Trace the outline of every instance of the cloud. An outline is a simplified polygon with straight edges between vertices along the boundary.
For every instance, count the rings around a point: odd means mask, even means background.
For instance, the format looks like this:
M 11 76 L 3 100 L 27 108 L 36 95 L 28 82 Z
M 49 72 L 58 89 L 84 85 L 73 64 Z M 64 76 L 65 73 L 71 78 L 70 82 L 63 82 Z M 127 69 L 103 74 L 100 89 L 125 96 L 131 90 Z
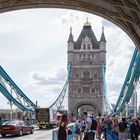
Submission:
M 49 106 L 56 100 L 60 93 L 62 89 L 65 82 L 65 79 L 67 75 L 67 72 L 65 67 L 52 67 L 54 68 L 45 69 L 47 70 L 37 71 L 31 72 L 26 80 L 28 81 L 24 86 L 23 88 L 25 89 L 28 97 L 35 102 L 37 100 L 39 105 L 43 107 L 44 105 L 48 107 Z
M 118 28 L 116 25 L 109 21 L 105 19 L 102 20 L 102 25 L 106 28 L 115 28 L 113 29 L 117 28 L 116 29 Z
M 66 70 L 63 68 L 57 68 L 57 69 L 55 68 L 54 70 L 46 72 L 32 72 L 32 76 L 33 82 L 34 80 L 36 84 L 37 82 L 37 84 L 42 86 L 43 85 L 51 85 L 62 84 L 64 82 L 66 75 Z

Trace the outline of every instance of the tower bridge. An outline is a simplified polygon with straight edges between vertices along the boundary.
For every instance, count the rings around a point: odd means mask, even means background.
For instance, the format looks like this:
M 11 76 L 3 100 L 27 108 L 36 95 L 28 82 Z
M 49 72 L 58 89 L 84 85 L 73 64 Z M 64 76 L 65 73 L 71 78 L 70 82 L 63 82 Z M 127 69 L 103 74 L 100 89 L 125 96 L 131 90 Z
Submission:
M 126 79 L 124 83 L 118 100 L 114 111 L 119 113 L 123 111 L 125 106 L 126 102 L 128 103 L 132 95 L 135 86 L 134 81 L 137 83 L 139 76 L 138 62 L 139 58 L 140 44 L 140 25 L 139 27 L 140 19 L 139 15 L 140 7 L 140 2 L 137 0 L 134 1 L 130 0 L 122 0 L 118 1 L 114 0 L 92 0 L 94 1 L 87 0 L 85 1 L 81 0 L 77 1 L 73 0 L 69 1 L 70 0 L 59 0 L 61 1 L 53 0 L 33 0 L 35 1 L 30 0 L 26 1 L 22 0 L 18 1 L 19 0 L 2 0 L 0 3 L 0 12 L 4 12 L 21 9 L 34 8 L 51 8 L 49 7 L 58 8 L 63 8 L 74 9 L 84 11 L 98 15 L 107 19 L 120 27 L 124 31 L 128 34 L 134 43 L 137 49 L 134 58 L 130 64 L 130 68 L 127 74 Z M 105 108 L 110 110 L 109 104 L 105 95 L 106 91 L 105 80 L 103 74 L 106 71 L 103 71 L 102 62 L 105 68 L 105 48 L 106 42 L 105 37 L 103 32 L 99 42 L 96 38 L 90 27 L 92 26 L 87 22 L 84 27 L 77 41 L 72 43 L 73 36 L 71 31 L 68 42 L 68 62 L 72 63 L 71 70 L 71 74 L 69 73 L 69 104 L 73 99 L 74 103 L 72 107 L 70 104 L 69 106 L 70 112 L 77 112 L 77 108 L 84 104 L 84 100 L 89 101 L 88 105 L 90 105 L 90 101 L 96 99 L 102 104 L 99 108 L 96 100 L 93 106 L 99 111 L 96 112 L 103 112 L 103 103 L 105 103 L 107 107 Z M 36 106 L 24 93 L 20 91 L 16 85 L 9 78 L 7 79 L 4 74 L 1 67 L 1 74 L 2 78 L 1 87 L 1 92 L 5 94 L 7 99 L 11 101 L 19 107 L 25 110 L 32 111 Z M 96 53 L 101 55 L 92 55 L 94 51 L 91 51 L 91 53 L 84 53 L 84 44 L 82 47 L 83 54 L 80 56 L 79 51 L 81 48 L 81 46 L 84 41 L 90 45 L 98 50 Z M 5 88 L 5 84 L 6 85 L 12 86 L 11 91 L 15 93 L 16 98 Z M 57 103 L 61 103 L 58 98 L 54 104 L 55 108 L 59 108 L 60 104 Z M 99 78 L 98 84 L 95 87 L 93 78 L 95 79 Z M 76 104 L 75 99 L 79 99 L 83 100 L 81 104 Z M 90 98 L 84 99 L 83 99 L 88 91 Z M 71 55 L 78 56 L 77 61 L 74 62 L 74 57 Z M 92 69 L 98 73 L 92 76 Z M 94 64 L 96 65 L 90 67 L 90 69 L 88 65 L 89 63 Z M 88 31 L 89 33 L 87 37 L 82 34 L 86 35 Z M 84 63 L 84 66 L 81 70 L 81 67 Z M 99 58 L 103 59 L 98 62 Z M 81 97 L 79 97 L 79 93 L 81 93 Z M 94 92 L 98 95 L 93 95 Z M 73 52 L 72 47 L 74 47 L 74 51 Z M 21 101 L 19 97 L 23 98 Z M 94 85 L 94 88 L 90 88 Z M 126 89 L 129 89 L 126 93 Z M 65 96 L 59 96 L 62 98 Z M 30 108 L 26 107 L 30 105 Z M 105 41 L 100 41 L 103 39 Z M 60 95 L 65 95 L 61 93 Z M 76 96 L 76 98 L 73 97 Z
M 85 1 L 81 0 L 75 1 L 77 0 L 50 0 L 30 0 L 26 1 L 22 0 L 0 0 L 0 12 L 4 12 L 21 9 L 32 8 L 46 8 L 50 7 L 57 8 L 67 8 L 79 10 L 89 12 L 98 15 L 107 19 L 117 25 L 130 36 L 136 47 L 127 73 L 118 99 L 113 109 L 110 106 L 106 94 L 105 70 L 106 64 L 106 42 L 104 32 L 102 33 L 100 41 L 97 41 L 93 31 L 92 32 L 91 26 L 88 21 L 83 27 L 83 29 L 77 41 L 73 40 L 72 29 L 68 41 L 68 78 L 65 83 L 59 96 L 56 100 L 50 107 L 57 109 L 61 107 L 63 100 L 65 96 L 67 87 L 68 87 L 69 105 L 69 109 L 70 113 L 74 112 L 75 113 L 81 112 L 83 110 L 91 110 L 95 113 L 102 113 L 105 111 L 114 114 L 126 113 L 127 116 L 128 112 L 128 106 L 132 96 L 136 94 L 136 87 L 138 83 L 140 74 L 140 15 L 139 17 L 140 9 L 140 4 L 139 0 L 118 0 L 120 1 L 112 0 L 87 0 Z M 38 107 L 24 94 L 1 66 L 0 68 L 0 92 L 9 100 L 11 104 L 15 104 L 19 109 L 29 112 L 34 112 L 34 109 Z M 134 111 L 136 116 L 136 109 L 135 111 Z
M 103 114 L 103 92 L 102 87 L 103 83 L 102 79 L 102 64 L 106 65 L 106 41 L 104 33 L 104 29 L 102 27 L 102 32 L 101 36 L 100 41 L 97 41 L 96 37 L 92 29 L 90 22 L 87 20 L 84 24 L 83 28 L 76 42 L 73 39 L 72 28 L 68 39 L 68 63 L 71 63 L 71 71 L 69 80 L 68 93 L 68 109 L 70 114 L 72 113 L 77 114 L 80 109 L 85 111 L 92 110 L 96 116 L 98 113 Z M 84 109 L 84 105 L 88 105 L 88 109 L 87 107 Z
M 114 108 L 111 107 L 107 97 L 105 74 L 106 60 L 106 40 L 104 30 L 102 27 L 102 33 L 99 42 L 96 38 L 92 29 L 90 22 L 87 20 L 84 24 L 83 28 L 76 42 L 73 39 L 73 34 L 71 28 L 68 40 L 67 52 L 68 58 L 68 72 L 67 77 L 61 92 L 58 97 L 55 101 L 49 108 L 58 111 L 61 107 L 67 91 L 68 89 L 68 106 L 69 114 L 73 113 L 77 115 L 81 114 L 85 111 L 89 111 L 95 114 L 95 115 L 107 113 L 112 114 L 117 114 L 126 112 L 127 115 L 128 111 L 128 105 L 131 99 L 131 97 L 135 95 L 136 91 L 136 86 L 139 80 L 140 72 L 139 65 L 140 67 L 140 54 L 138 50 L 139 49 L 135 49 L 128 71 L 118 99 Z M 4 69 L 0 65 L 0 92 L 9 100 L 11 107 L 13 103 L 20 109 L 24 111 L 33 113 L 38 106 L 29 99 L 9 76 Z M 136 109 L 135 112 L 136 115 Z
M 16 0 L 10 1 L 12 0 L 4 0 L 0 1 L 0 12 L 4 12 L 21 9 L 34 8 L 65 8 L 79 10 L 95 14 L 107 19 L 115 24 L 128 34 L 134 43 L 137 49 L 137 51 L 140 51 L 140 25 L 139 27 L 140 19 L 139 14 L 140 8 L 140 4 L 139 0 L 133 0 L 135 1 L 129 0 L 122 0 L 118 1 L 114 0 L 91 0 L 93 1 L 87 0 L 86 1 L 80 0 L 78 1 L 74 0 L 68 1 L 70 0 L 59 0 L 61 1 L 53 0 L 33 0 L 35 1 L 29 0 L 28 1 L 20 0 L 21 1 Z M 69 91 L 69 102 L 71 102 L 72 98 L 74 99 L 75 93 L 82 92 L 80 93 L 86 92 L 90 90 L 89 94 L 90 93 L 94 92 L 98 92 L 101 96 L 95 99 L 99 99 L 99 102 L 106 102 L 107 106 L 109 106 L 107 99 L 103 97 L 103 92 L 105 92 L 105 86 L 103 86 L 105 82 L 103 82 L 103 77 L 101 76 L 103 72 L 101 69 L 101 62 L 99 62 L 99 65 L 95 65 L 101 79 L 100 79 L 99 83 L 98 88 L 94 87 L 96 88 L 91 89 L 92 83 L 93 85 L 93 79 L 91 78 L 98 76 L 95 74 L 94 76 L 89 73 L 88 72 L 96 68 L 90 68 L 90 70 L 86 71 L 83 69 L 87 69 L 85 64 L 85 68 L 81 69 L 80 70 L 81 63 L 93 63 L 93 59 L 98 59 L 94 55 L 89 61 L 86 57 L 84 59 L 81 57 L 78 62 L 74 62 L 71 60 L 73 64 L 71 71 L 71 75 L 69 75 L 69 84 L 70 82 L 69 89 L 70 91 L 73 90 L 71 95 Z M 126 95 L 129 93 L 122 93 L 122 91 L 117 102 L 117 107 L 116 105 L 115 110 L 118 110 L 118 105 L 124 105 L 126 101 L 128 102 L 132 94 Z M 78 52 L 81 46 L 81 41 L 82 35 L 84 32 L 85 35 L 87 30 L 84 30 L 86 28 L 83 28 L 83 32 L 79 37 L 79 39 L 74 44 L 74 48 L 75 52 L 73 54 L 69 51 L 68 55 L 68 59 L 70 59 L 70 55 L 75 55 L 79 53 L 80 52 Z M 79 71 L 81 76 L 86 76 L 84 77 L 80 77 L 82 82 L 80 84 L 79 80 L 77 83 L 79 82 L 79 86 L 74 89 L 74 83 L 71 82 L 74 75 L 75 76 L 79 76 Z M 94 35 L 92 36 L 94 36 L 91 41 L 95 45 L 91 47 L 100 47 L 106 42 L 100 42 L 100 46 L 98 43 L 99 43 Z M 24 100 L 28 104 L 32 103 L 26 98 L 23 93 L 18 92 L 17 96 L 19 95 L 24 98 Z M 133 91 L 133 86 L 130 86 L 134 80 L 130 81 L 126 81 L 125 84 L 124 85 L 125 89 L 128 88 L 126 84 L 127 82 L 129 86 L 132 91 Z M 7 96 L 9 100 L 14 100 L 6 91 L 3 87 L 3 91 Z M 95 100 L 95 108 L 98 108 L 98 112 L 102 112 L 103 109 L 97 105 Z M 21 108 L 25 110 L 22 100 L 22 105 L 17 102 L 15 99 L 14 103 L 18 104 Z M 71 106 L 69 106 L 71 112 L 77 112 L 75 108 Z M 102 58 L 104 57 L 105 59 L 105 52 L 102 51 Z M 73 42 L 68 42 L 69 46 L 73 47 L 72 46 Z M 72 38 L 72 34 L 71 32 L 69 40 L 73 39 Z M 73 75 L 73 71 L 77 71 L 77 74 Z M 128 75 L 134 72 L 130 70 Z M 29 107 L 35 107 L 33 104 Z M 88 40 L 88 38 L 85 38 L 85 41 Z M 82 86 L 82 89 L 77 89 Z M 81 95 L 82 98 L 84 98 L 84 95 Z M 75 86 L 77 86 L 76 83 L 76 79 L 75 82 Z M 133 76 L 132 74 L 130 78 L 134 77 Z M 83 75 L 82 75 L 82 71 L 84 71 Z M 89 79 L 87 79 L 87 78 L 89 74 Z M 133 78 L 137 81 L 137 78 Z M 91 93 L 89 96 L 93 96 Z M 120 109 L 121 112 L 124 109 Z M 71 89 L 71 84 L 72 86 L 73 89 Z M 16 93 L 18 90 L 15 89 Z M 81 97 L 77 97 L 76 99 L 80 98 Z M 101 51 L 100 53 L 100 58 L 101 56 Z M 126 99 L 124 95 L 128 96 L 126 97 Z M 87 23 L 85 27 L 87 26 L 88 22 Z M 84 55 L 88 55 L 86 54 L 81 54 Z M 78 64 L 78 65 L 75 63 L 80 63 Z M 99 68 L 100 70 L 99 72 L 98 70 Z M 101 82 L 103 83 L 101 86 Z M 104 37 L 103 35 L 101 38 Z M 123 87 L 122 90 L 124 91 Z M 104 89 L 103 91 L 100 90 Z M 105 67 L 105 62 L 104 65 Z

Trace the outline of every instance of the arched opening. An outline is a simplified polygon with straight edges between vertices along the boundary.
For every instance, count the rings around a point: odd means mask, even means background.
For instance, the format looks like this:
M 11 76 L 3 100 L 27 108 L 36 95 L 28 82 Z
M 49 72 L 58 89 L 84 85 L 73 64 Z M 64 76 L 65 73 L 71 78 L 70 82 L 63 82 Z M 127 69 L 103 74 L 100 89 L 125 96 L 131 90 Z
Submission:
M 96 12 L 95 8 L 96 9 L 93 5 L 91 6 L 88 5 L 88 3 L 87 3 L 87 7 L 83 5 L 79 5 L 77 4 L 73 1 L 70 1 L 73 3 L 70 3 L 66 1 L 61 3 L 52 1 L 51 3 L 47 2 L 47 1 L 43 3 L 38 2 L 36 3 L 37 2 L 31 3 L 33 2 L 29 3 L 31 2 L 28 3 L 24 2 L 15 3 L 17 2 L 10 3 L 4 1 L 0 3 L 1 5 L 1 12 L 9 11 L 19 9 L 29 8 L 46 7 L 52 7 L 67 8 L 80 10 L 85 11 L 99 15 L 106 18 L 116 24 L 126 32 L 131 38 L 134 42 L 137 47 L 139 47 L 139 42 L 138 44 L 139 39 L 138 37 L 138 33 L 137 33 L 133 30 L 134 31 L 132 34 L 131 30 L 133 29 L 128 30 L 130 29 L 125 28 L 125 24 L 122 23 L 124 22 L 119 22 L 119 20 L 117 21 L 114 16 L 114 19 L 105 13 L 104 14 L 102 10 L 100 13 L 100 9 L 98 12 L 98 8 Z M 8 5 L 4 7 L 6 8 L 2 8 L 3 3 L 4 5 Z M 102 9 L 102 7 L 99 8 Z M 81 4 L 83 3 L 78 3 Z M 124 16 L 123 18 L 125 18 Z M 139 29 L 138 27 L 137 29 Z
M 36 43 L 36 46 L 32 45 L 31 45 L 28 47 L 26 47 L 26 45 L 25 43 L 22 47 L 22 51 L 24 55 L 23 57 L 20 52 L 18 53 L 21 57 L 21 58 L 25 57 L 28 61 L 28 65 L 27 66 L 29 70 L 29 66 L 33 64 L 31 63 L 29 63 L 31 58 L 29 56 L 29 60 L 28 57 L 25 55 L 27 55 L 30 48 L 31 48 L 32 52 L 31 55 L 35 54 L 35 56 L 40 56 L 40 50 L 36 50 L 35 48 L 37 48 L 37 44 L 41 49 L 42 42 L 40 46 L 40 44 Z M 41 31 L 38 35 L 35 31 L 37 30 L 35 30 L 32 32 L 30 31 L 26 33 L 26 36 L 28 36 L 28 40 L 25 40 L 21 43 L 24 43 L 31 42 L 30 38 L 32 36 L 36 36 L 34 40 L 32 42 L 35 42 L 36 40 L 40 40 L 41 37 L 41 39 L 40 43 L 42 40 L 43 42 L 47 39 L 44 32 L 42 36 Z M 38 72 L 36 73 L 37 72 L 33 73 L 33 76 L 35 80 L 36 85 L 38 85 L 41 83 L 42 83 L 45 85 L 46 78 L 45 80 L 44 77 L 42 77 L 42 75 L 44 76 L 43 71 L 41 75 Z M 69 27 L 65 28 L 63 28 L 63 29 L 65 32 L 61 37 L 61 38 L 65 37 L 64 42 L 66 42 L 69 34 Z M 45 55 L 44 60 L 46 59 L 47 64 L 50 57 L 52 60 L 52 56 L 46 51 L 43 50 L 44 53 L 43 54 L 40 58 Z M 52 47 L 55 52 L 54 51 L 53 54 L 58 56 L 58 54 L 56 52 L 62 53 L 61 49 L 62 48 L 67 48 L 61 46 L 65 46 L 65 44 L 63 45 L 59 45 L 61 48 L 57 49 L 59 51 L 56 51 L 56 48 L 58 48 L 57 46 L 53 48 L 54 47 Z M 58 36 L 60 36 L 59 32 L 56 31 L 53 35 L 49 36 L 48 41 L 53 42 L 58 42 L 54 40 L 55 33 Z M 91 75 L 88 71 L 85 71 L 85 74 L 81 73 L 82 77 L 83 75 L 85 79 L 85 81 L 89 79 Z M 18 44 L 16 47 L 17 48 L 16 52 L 19 48 L 21 50 L 19 47 L 18 40 L 21 40 L 17 37 L 21 37 L 18 35 L 15 39 L 17 44 Z M 96 71 L 92 74 L 94 74 L 94 79 L 98 79 L 96 78 L 100 76 L 98 74 L 97 76 L 97 71 Z M 96 93 L 96 87 L 92 89 L 90 89 L 90 93 Z M 85 18 L 84 17 L 82 21 L 81 19 L 81 27 L 83 26 L 83 22 L 86 21 L 86 15 Z M 35 59 L 38 68 L 38 63 L 40 64 L 39 67 L 42 68 L 40 63 L 39 60 Z M 37 92 L 36 88 L 34 88 L 36 91 L 36 95 L 39 96 L 37 93 L 40 93 L 43 97 L 44 93 Z M 22 17 L 22 15 L 20 15 L 22 12 L 22 10 L 18 10 L 20 17 Z M 33 10 L 24 10 L 29 14 Z M 59 91 L 57 90 L 58 92 L 55 92 L 55 97 L 57 97 L 59 93 Z M 7 49 L 11 48 L 12 44 L 13 43 L 8 43 L 10 44 Z M 51 27 L 50 30 L 47 30 L 45 31 L 51 33 L 52 29 Z M 80 91 L 81 89 L 76 93 L 80 94 L 84 91 Z M 93 19 L 93 25 L 91 26 L 95 27 L 95 22 Z M 72 15 L 76 14 L 76 11 L 73 11 L 73 13 L 71 12 Z M 35 22 L 36 21 L 39 20 L 35 17 L 38 17 L 34 15 L 33 19 L 34 18 L 36 18 Z M 92 59 L 96 60 L 96 58 L 95 54 Z M 126 48 L 120 53 L 124 54 L 126 52 L 123 52 Z M 46 22 L 42 21 L 45 23 L 42 25 L 46 25 L 47 26 Z M 14 52 L 10 51 L 10 53 L 15 54 Z M 29 93 L 30 93 L 30 89 L 26 92 Z M 22 24 L 19 27 L 18 24 L 16 28 L 19 28 Z M 49 94 L 50 98 L 52 98 L 51 94 Z M 19 21 L 22 19 L 18 17 L 16 18 L 19 18 Z M 100 25 L 100 30 L 102 27 L 100 23 Z M 61 29 L 59 29 L 62 33 L 62 27 Z M 73 28 L 76 29 L 77 29 L 76 27 L 77 25 Z M 55 38 L 56 40 L 58 39 L 59 41 L 58 37 Z M 57 58 L 57 60 L 56 63 L 59 63 Z M 118 40 L 119 41 L 121 37 L 121 34 L 120 37 Z M 10 42 L 10 40 L 9 40 L 5 42 Z M 2 52 L 4 53 L 2 54 L 7 54 L 7 51 L 6 53 Z M 55 26 L 59 23 L 58 21 Z M 52 11 L 50 12 L 53 12 L 53 9 L 51 9 Z M 117 60 L 118 58 L 116 57 L 115 59 Z M 21 88 L 22 86 L 24 84 L 21 84 Z M 32 17 L 28 17 L 27 19 L 30 18 Z M 14 36 L 14 31 L 13 34 L 12 36 Z M 59 61 L 62 62 L 62 59 Z M 45 9 L 41 9 L 42 11 Z M 21 31 L 20 29 L 20 33 L 22 33 Z M 107 31 L 105 33 L 109 31 L 107 29 Z M 74 30 L 73 33 L 74 34 L 75 34 Z M 110 46 L 110 48 L 114 45 Z M 127 48 L 127 45 L 123 45 L 126 46 Z M 36 23 L 34 22 L 33 22 L 34 24 Z M 46 28 L 42 29 L 45 30 L 45 29 Z M 26 52 L 23 51 L 27 50 L 26 51 Z M 10 62 L 10 61 L 11 60 L 7 61 Z M 67 66 L 65 65 L 64 65 L 65 67 Z M 17 76 L 16 76 L 17 78 L 19 77 Z M 38 92 L 40 90 L 39 88 Z M 38 27 L 41 25 L 37 26 Z M 100 38 L 100 33 L 99 36 Z M 109 48 L 108 45 L 107 47 Z M 26 64 L 27 60 L 25 63 Z M 111 80 L 114 81 L 116 80 Z M 46 97 L 47 99 L 47 94 Z M 40 102 L 42 99 L 39 101 Z M 36 10 L 35 8 L 34 10 Z M 58 10 L 60 10 L 59 8 Z M 90 18 L 89 19 L 90 22 Z M 111 30 L 110 32 L 112 32 Z M 38 37 L 39 35 L 40 37 Z M 125 55 L 127 55 L 126 53 Z M 16 57 L 15 59 L 17 59 Z M 111 61 L 110 63 L 112 63 Z M 25 72 L 24 74 L 26 74 Z M 95 20 L 95 17 L 94 18 Z M 11 21 L 10 22 L 11 24 Z M 100 31 L 101 33 L 101 30 Z M 79 35 L 79 32 L 78 33 Z M 45 46 L 44 47 L 45 49 Z M 22 65 L 23 67 L 23 64 Z M 25 70 L 25 67 L 24 68 Z M 39 79 L 41 80 L 38 80 Z
M 78 116 L 82 116 L 84 113 L 85 112 L 86 112 L 91 115 L 93 114 L 95 117 L 97 115 L 96 111 L 96 107 L 91 105 L 85 105 L 87 104 L 79 106 L 79 108 L 77 110 L 78 114 L 77 112 Z

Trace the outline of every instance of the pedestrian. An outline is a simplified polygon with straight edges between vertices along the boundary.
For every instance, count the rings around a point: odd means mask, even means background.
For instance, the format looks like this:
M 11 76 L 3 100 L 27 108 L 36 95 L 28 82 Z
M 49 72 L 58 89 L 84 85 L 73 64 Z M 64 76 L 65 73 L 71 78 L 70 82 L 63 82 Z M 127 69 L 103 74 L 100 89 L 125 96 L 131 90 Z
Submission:
M 97 139 L 100 140 L 101 140 L 102 128 L 102 123 L 99 116 L 97 118 L 96 116 L 97 126 Z
M 58 140 L 66 140 L 67 138 L 66 132 L 67 128 L 67 124 L 63 121 L 60 121 L 60 123 L 58 129 Z
M 95 136 L 97 128 L 97 122 L 94 117 L 93 114 L 91 116 L 92 122 L 90 130 L 91 128 L 91 132 L 93 136 L 93 140 L 95 139 Z
M 88 113 L 86 112 L 84 112 L 85 119 L 86 127 L 84 131 L 85 132 L 84 135 L 84 140 L 94 140 L 94 134 L 91 129 L 92 124 L 92 120 L 90 116 L 86 114 Z
M 0 127 L 2 124 L 2 118 L 0 116 Z
M 103 126 L 104 136 L 105 140 L 107 140 L 107 132 L 110 132 L 112 129 L 113 124 L 111 119 L 109 115 L 106 115 L 104 119 Z
M 124 116 L 122 119 L 118 124 L 118 132 L 119 140 L 127 140 L 128 136 L 128 132 L 126 119 Z
M 84 117 L 82 116 L 80 124 L 80 140 L 83 140 L 84 132 L 86 127 L 86 123 Z
M 79 116 L 75 123 L 75 128 L 76 140 L 79 140 L 80 134 L 80 129 L 81 125 L 80 127 L 81 123 L 81 118 Z
M 68 115 L 66 111 L 66 114 L 62 114 L 62 119 L 61 117 L 62 122 L 66 122 L 64 123 L 68 124 Z
M 137 119 L 136 118 L 132 118 L 132 124 L 130 126 L 130 134 L 131 140 L 138 140 L 138 137 L 140 133 L 140 127 Z
M 72 122 L 72 123 L 76 121 L 75 117 L 73 113 L 71 113 L 70 122 Z

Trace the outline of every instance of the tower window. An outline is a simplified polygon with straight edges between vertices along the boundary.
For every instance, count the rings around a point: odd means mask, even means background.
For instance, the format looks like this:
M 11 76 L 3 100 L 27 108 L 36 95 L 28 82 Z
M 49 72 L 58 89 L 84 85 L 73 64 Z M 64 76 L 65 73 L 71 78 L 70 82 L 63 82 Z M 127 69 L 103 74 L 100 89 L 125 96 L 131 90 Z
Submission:
M 95 88 L 92 88 L 91 92 L 94 93 L 95 93 Z
M 83 87 L 83 93 L 90 93 L 90 88 L 88 87 Z
M 83 58 L 86 58 L 86 54 L 83 54 Z
M 98 75 L 96 74 L 94 74 L 94 78 L 97 79 Z
M 90 58 L 90 54 L 88 54 L 88 58 Z
M 81 89 L 79 87 L 78 89 L 78 93 L 81 93 Z
M 85 51 L 86 47 L 86 44 L 83 44 L 83 48 Z
M 97 86 L 95 89 L 95 93 L 99 93 L 99 88 Z
M 87 71 L 86 70 L 83 74 L 83 78 L 86 80 L 89 80 L 90 76 L 90 73 Z
M 89 43 L 87 47 L 88 49 L 89 51 L 90 49 L 90 45 Z

